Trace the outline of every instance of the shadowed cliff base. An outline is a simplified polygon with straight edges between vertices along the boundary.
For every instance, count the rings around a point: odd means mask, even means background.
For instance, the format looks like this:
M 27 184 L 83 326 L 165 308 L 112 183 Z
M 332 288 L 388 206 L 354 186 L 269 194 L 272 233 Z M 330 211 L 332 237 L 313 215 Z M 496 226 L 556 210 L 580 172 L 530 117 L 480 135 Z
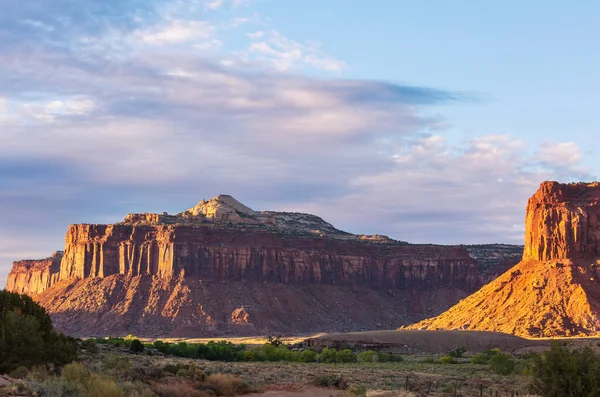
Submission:
M 497 331 L 532 337 L 583 336 L 600 334 L 600 250 L 600 183 L 560 184 L 556 182 L 544 182 L 528 202 L 526 218 L 526 243 L 522 261 L 511 269 L 441 315 L 410 326 L 409 329 L 452 329 Z
M 141 337 L 189 337 L 234 335 L 245 336 L 287 333 L 342 332 L 391 328 L 439 313 L 448 307 L 447 302 L 454 302 L 467 295 L 453 288 L 441 288 L 426 292 L 380 290 L 358 286 L 308 285 L 295 284 L 224 282 L 204 282 L 197 280 L 167 280 L 150 276 L 115 276 L 62 281 L 38 296 L 37 300 L 51 312 L 56 328 L 71 335 L 82 336 L 110 336 L 132 333 Z

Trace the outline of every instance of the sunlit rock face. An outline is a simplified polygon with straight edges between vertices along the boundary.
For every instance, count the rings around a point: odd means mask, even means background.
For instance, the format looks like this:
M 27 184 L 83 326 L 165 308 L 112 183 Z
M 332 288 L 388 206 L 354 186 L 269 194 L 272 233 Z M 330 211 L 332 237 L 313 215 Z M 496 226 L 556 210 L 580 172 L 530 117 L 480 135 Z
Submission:
M 380 236 L 353 235 L 337 229 L 317 216 L 307 214 L 251 210 L 228 195 L 220 195 L 177 214 L 129 214 L 123 222 L 110 225 L 79 224 L 70 226 L 66 234 L 64 255 L 32 265 L 15 264 L 7 284 L 8 289 L 31 294 L 46 307 L 60 330 L 79 335 L 126 333 L 161 335 L 202 335 L 359 330 L 394 327 L 439 313 L 481 286 L 481 278 L 476 261 L 465 246 L 416 245 Z
M 59 280 L 60 272 L 60 265 L 63 255 L 63 251 L 57 251 L 51 257 L 39 260 L 24 260 L 13 262 L 13 267 L 7 279 L 6 289 L 15 292 L 31 295 L 39 294 L 48 288 Z
M 437 317 L 425 320 L 409 327 L 415 329 L 454 329 L 500 331 L 519 335 L 540 337 L 596 335 L 600 332 L 600 256 L 598 250 L 600 239 L 600 183 L 586 183 L 562 184 L 555 182 L 544 182 L 528 202 L 526 217 L 525 247 L 522 261 L 470 296 Z
M 530 259 L 542 261 L 547 260 L 595 258 L 599 256 L 600 238 L 600 182 L 590 183 L 561 184 L 557 182 L 543 182 L 539 189 L 529 200 L 527 208 L 526 225 L 526 241 L 523 259 Z

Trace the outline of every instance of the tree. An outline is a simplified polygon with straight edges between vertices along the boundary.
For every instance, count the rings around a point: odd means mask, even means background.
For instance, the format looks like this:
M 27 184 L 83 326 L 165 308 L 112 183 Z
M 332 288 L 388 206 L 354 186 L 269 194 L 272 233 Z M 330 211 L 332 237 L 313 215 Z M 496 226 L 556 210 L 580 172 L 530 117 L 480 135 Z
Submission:
M 76 355 L 76 345 L 74 339 L 57 333 L 53 330 L 51 320 L 43 308 L 36 303 L 28 296 L 6 291 L 0 291 L 0 373 L 9 371 L 20 366 L 30 367 L 36 365 L 51 363 L 58 365 L 63 365 L 75 359 Z
M 137 353 L 143 352 L 145 348 L 141 341 L 137 339 L 133 339 L 131 342 L 130 349 L 132 352 Z
M 533 353 L 531 357 L 533 374 L 531 391 L 544 397 L 595 397 L 600 396 L 600 356 L 588 347 L 581 349 L 571 350 L 555 342 L 549 350 L 540 355 Z

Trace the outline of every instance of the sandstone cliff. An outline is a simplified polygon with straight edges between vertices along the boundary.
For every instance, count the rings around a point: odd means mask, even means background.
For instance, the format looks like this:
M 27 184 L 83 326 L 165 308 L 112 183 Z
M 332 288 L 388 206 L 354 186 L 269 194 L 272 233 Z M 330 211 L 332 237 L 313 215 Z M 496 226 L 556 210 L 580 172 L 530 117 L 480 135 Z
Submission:
M 472 295 L 437 317 L 425 320 L 410 327 L 414 329 L 468 329 L 506 332 L 526 336 L 568 336 L 597 334 L 600 330 L 600 281 L 598 272 L 600 235 L 600 183 L 561 184 L 556 182 L 544 182 L 528 202 L 525 221 L 526 227 L 525 246 L 522 261 Z
M 13 263 L 12 271 L 8 274 L 6 289 L 15 292 L 31 295 L 39 294 L 48 288 L 59 280 L 60 265 L 63 255 L 63 251 L 57 251 L 51 257 L 39 260 L 22 260 Z
M 380 236 L 355 235 L 341 231 L 315 215 L 252 210 L 229 196 L 222 195 L 177 214 L 129 214 L 123 222 L 111 225 L 71 224 L 66 235 L 64 255 L 42 271 L 30 274 L 26 267 L 16 264 L 7 284 L 9 290 L 32 293 L 48 310 L 59 329 L 73 334 L 147 332 L 157 335 L 276 332 L 301 332 L 370 329 L 404 324 L 439 313 L 482 285 L 476 261 L 465 246 L 414 245 Z

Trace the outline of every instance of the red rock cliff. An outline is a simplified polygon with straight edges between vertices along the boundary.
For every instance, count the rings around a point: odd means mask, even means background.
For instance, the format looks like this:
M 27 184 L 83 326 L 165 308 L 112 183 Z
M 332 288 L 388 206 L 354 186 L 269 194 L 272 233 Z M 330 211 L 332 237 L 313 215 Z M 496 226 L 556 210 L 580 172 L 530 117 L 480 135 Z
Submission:
M 556 182 L 544 182 L 528 202 L 526 218 L 525 247 L 522 261 L 470 296 L 437 317 L 425 320 L 410 327 L 416 329 L 462 329 L 506 332 L 524 336 L 543 337 L 596 335 L 600 334 L 600 182 L 586 183 L 560 184 Z
M 526 241 L 523 258 L 541 261 L 549 260 L 594 258 L 600 256 L 600 183 L 596 182 L 592 183 L 561 184 L 557 182 L 543 182 L 536 193 L 529 199 L 525 224 L 526 232 L 525 237 Z
M 60 264 L 63 256 L 63 252 L 57 250 L 51 257 L 40 260 L 24 260 L 13 262 L 13 267 L 7 278 L 6 289 L 12 291 L 24 294 L 32 295 L 41 293 L 59 280 Z
M 414 245 L 380 236 L 355 235 L 341 231 L 314 215 L 279 212 L 257 212 L 239 203 L 229 196 L 219 196 L 178 214 L 129 214 L 123 222 L 111 225 L 71 224 L 66 235 L 64 256 L 50 265 L 29 266 L 15 265 L 7 286 L 10 290 L 31 293 L 49 312 L 60 330 L 78 335 L 128 333 L 160 335 L 290 332 L 303 332 L 370 329 L 408 323 L 440 312 L 482 285 L 476 261 L 465 246 Z

